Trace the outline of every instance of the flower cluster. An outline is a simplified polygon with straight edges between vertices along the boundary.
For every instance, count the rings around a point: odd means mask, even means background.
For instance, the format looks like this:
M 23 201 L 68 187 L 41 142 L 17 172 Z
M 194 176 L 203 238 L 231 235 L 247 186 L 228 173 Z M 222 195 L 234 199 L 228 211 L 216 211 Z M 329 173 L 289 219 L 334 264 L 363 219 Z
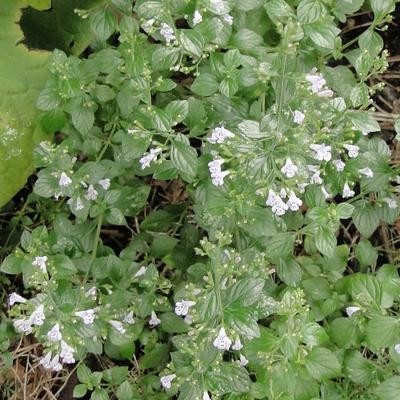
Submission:
M 222 159 L 216 159 L 208 163 L 208 165 L 212 180 L 212 183 L 216 186 L 222 186 L 224 183 L 224 178 L 231 172 L 227 171 L 222 171 L 221 166 L 222 168 L 222 165 L 225 161 Z

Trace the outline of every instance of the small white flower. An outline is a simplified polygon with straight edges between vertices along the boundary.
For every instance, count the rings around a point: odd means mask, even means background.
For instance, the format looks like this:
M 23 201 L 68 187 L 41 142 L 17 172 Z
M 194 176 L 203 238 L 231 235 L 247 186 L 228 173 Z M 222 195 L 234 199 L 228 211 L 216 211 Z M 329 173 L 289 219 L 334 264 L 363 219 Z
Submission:
M 114 320 L 110 320 L 109 322 L 111 326 L 119 332 L 119 333 L 124 334 L 126 333 L 126 329 L 124 328 L 122 323 L 119 321 Z
M 222 144 L 227 138 L 231 138 L 235 137 L 235 134 L 228 130 L 223 126 L 222 126 L 214 128 L 211 134 L 211 137 L 207 138 L 207 141 L 212 144 Z
M 374 174 L 373 175 L 373 171 L 369 168 L 367 167 L 365 168 L 359 169 L 358 172 L 363 175 L 364 175 L 369 178 L 372 178 Z
M 224 183 L 224 178 L 231 172 L 227 171 L 221 171 L 221 172 L 214 174 L 211 175 L 213 185 L 218 186 L 222 186 Z
M 310 182 L 311 184 L 315 184 L 319 185 L 323 183 L 322 178 L 320 176 L 321 172 L 320 170 L 316 170 L 312 176 L 311 175 Z
M 149 325 L 152 327 L 154 327 L 160 324 L 161 322 L 161 321 L 157 316 L 155 312 L 156 311 L 152 311 L 150 320 L 149 321 Z
M 27 301 L 26 299 L 15 292 L 14 292 L 10 294 L 8 300 L 10 306 L 12 306 L 16 303 L 26 303 Z
M 48 352 L 39 362 L 39 364 L 43 366 L 46 369 L 50 369 L 51 367 L 51 352 Z
M 287 204 L 290 210 L 295 211 L 299 210 L 302 204 L 302 200 L 297 197 L 293 191 L 291 191 L 290 194 Z
M 271 206 L 271 207 L 277 204 L 278 202 L 279 197 L 273 190 L 269 189 L 267 201 L 266 199 L 266 205 Z
M 246 366 L 249 362 L 247 358 L 241 354 L 240 355 L 239 363 L 243 366 Z
M 229 25 L 232 26 L 233 24 L 233 17 L 229 14 L 224 14 L 223 17 L 224 21 Z
M 197 303 L 193 301 L 181 300 L 183 301 L 176 302 L 175 305 L 175 314 L 179 316 L 185 316 L 188 314 L 189 310 L 189 308 L 195 305 Z
M 333 163 L 335 167 L 337 172 L 342 172 L 344 169 L 346 164 L 341 160 L 339 159 L 335 160 L 333 160 L 332 163 Z
M 56 354 L 51 361 L 48 369 L 58 372 L 59 371 L 62 369 L 62 366 L 59 361 L 59 354 Z
M 74 313 L 74 315 L 82 319 L 85 325 L 90 325 L 94 322 L 95 314 L 95 310 L 93 309 L 89 309 L 87 310 L 79 311 Z
M 156 160 L 158 156 L 158 152 L 159 154 L 161 152 L 161 148 L 152 148 L 154 149 L 150 149 L 150 152 L 146 154 L 146 152 L 143 156 L 139 161 L 142 170 L 150 166 L 150 164 Z
M 272 207 L 272 212 L 278 216 L 283 216 L 286 212 L 288 209 L 288 207 L 281 199 L 279 203 L 278 201 L 278 204 Z
M 191 315 L 187 314 L 184 318 L 184 322 L 188 325 L 191 325 L 193 323 L 193 319 Z
M 93 200 L 92 201 L 96 200 L 98 196 L 98 192 L 94 189 L 93 185 L 89 185 L 88 190 L 87 188 L 87 192 L 85 196 L 85 198 L 89 201 Z
M 400 354 L 400 343 L 399 343 L 395 345 L 394 348 L 395 352 L 398 354 Z
M 227 8 L 223 0 L 210 0 L 210 4 L 214 9 L 217 13 L 222 13 L 227 11 Z
M 345 144 L 343 146 L 348 152 L 348 156 L 351 158 L 356 158 L 358 156 L 359 152 L 359 147 L 355 145 Z
M 210 171 L 211 175 L 220 173 L 222 164 L 225 162 L 223 159 L 217 159 L 208 163 L 209 173 Z
M 124 322 L 130 325 L 134 324 L 135 322 L 135 320 L 133 316 L 133 311 L 131 311 L 124 317 L 123 322 Z
M 298 170 L 298 167 L 294 164 L 290 158 L 288 158 L 285 163 L 285 165 L 281 168 L 281 172 L 287 176 L 288 178 L 292 178 L 293 177 L 297 174 Z
M 326 90 L 323 90 L 317 93 L 317 96 L 322 97 L 331 97 L 335 94 L 334 93 L 333 91 L 329 89 L 324 89 Z
M 166 389 L 170 389 L 172 381 L 176 378 L 176 376 L 175 374 L 171 374 L 171 375 L 164 376 L 160 378 L 160 380 L 162 387 Z
M 327 191 L 324 186 L 321 186 L 321 189 L 323 193 L 325 199 L 327 199 L 331 197 L 331 196 Z
M 169 24 L 163 23 L 161 25 L 160 33 L 164 38 L 166 40 L 167 44 L 169 44 L 176 39 L 173 28 L 168 25 Z
M 325 79 L 318 75 L 311 74 L 307 74 L 309 75 L 306 75 L 306 80 L 312 85 L 308 88 L 314 93 L 319 93 L 326 83 Z
M 299 182 L 301 183 L 297 183 L 297 186 L 300 192 L 300 193 L 304 193 L 305 192 L 305 188 L 310 184 L 307 182 Z
M 346 314 L 350 317 L 355 313 L 361 310 L 360 309 L 360 308 L 356 306 L 348 306 L 350 307 L 346 307 Z
M 153 18 L 144 22 L 141 26 L 142 29 L 147 33 L 149 33 L 153 27 L 154 23 L 155 23 L 155 19 Z M 130 133 L 129 130 L 128 128 L 128 133 Z
M 95 286 L 92 287 L 85 292 L 85 297 L 96 297 L 97 291 Z
M 20 333 L 24 333 L 28 334 L 32 332 L 32 323 L 30 319 L 18 319 L 13 321 L 13 325 L 16 331 Z
M 350 188 L 347 182 L 344 185 L 342 195 L 343 198 L 350 198 L 354 196 L 355 194 L 356 193 L 352 190 Z
M 79 196 L 76 200 L 75 209 L 76 211 L 80 211 L 80 210 L 84 209 L 84 206 L 80 197 Z
M 45 318 L 44 310 L 44 306 L 41 304 L 35 309 L 29 318 L 32 323 L 33 324 L 39 326 L 43 325 Z
M 241 344 L 240 338 L 237 338 L 232 346 L 232 349 L 238 351 L 242 349 L 243 347 L 242 342 Z
M 383 201 L 384 201 L 388 204 L 389 208 L 394 209 L 396 209 L 398 206 L 397 201 L 395 199 L 391 198 L 384 198 Z
M 297 124 L 302 124 L 304 122 L 305 118 L 305 114 L 298 110 L 297 109 L 294 113 L 294 122 Z
M 287 197 L 287 193 L 285 189 L 283 188 L 282 188 L 279 193 L 279 197 L 280 195 L 281 199 L 285 199 Z
M 75 363 L 74 355 L 75 349 L 70 346 L 63 340 L 61 340 L 61 346 L 60 359 L 61 357 L 63 363 L 67 364 L 71 364 Z
M 107 191 L 110 187 L 110 179 L 106 178 L 106 179 L 99 180 L 98 184 L 105 190 Z
M 211 400 L 211 399 L 207 391 L 204 391 L 203 395 L 202 400 Z
M 311 144 L 310 147 L 315 153 L 313 156 L 316 160 L 323 161 L 330 161 L 332 156 L 331 155 L 331 146 L 323 144 Z
M 213 342 L 213 346 L 220 350 L 229 350 L 230 347 L 232 343 L 231 339 L 229 339 L 228 335 L 227 337 L 224 327 L 220 328 L 218 335 L 214 340 Z
M 62 187 L 68 187 L 72 182 L 71 178 L 69 178 L 67 174 L 64 172 L 62 172 L 59 181 L 59 186 Z
M 203 19 L 202 16 L 198 10 L 195 10 L 193 18 L 193 25 L 195 26 L 202 22 Z
M 48 339 L 53 342 L 57 342 L 62 340 L 62 335 L 60 331 L 60 327 L 58 323 L 53 326 L 53 327 L 49 332 L 48 330 L 47 337 Z
M 135 279 L 137 277 L 143 276 L 146 273 L 147 269 L 145 266 L 141 266 L 139 269 L 134 275 Z
M 37 256 L 32 263 L 32 265 L 37 266 L 38 266 L 42 273 L 47 273 L 46 263 L 48 259 L 47 256 Z

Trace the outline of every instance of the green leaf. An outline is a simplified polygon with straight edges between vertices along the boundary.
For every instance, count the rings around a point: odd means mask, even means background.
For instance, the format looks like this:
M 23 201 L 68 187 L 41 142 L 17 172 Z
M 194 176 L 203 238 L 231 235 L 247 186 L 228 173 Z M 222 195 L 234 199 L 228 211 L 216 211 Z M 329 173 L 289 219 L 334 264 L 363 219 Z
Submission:
M 157 344 L 152 350 L 145 353 L 139 360 L 139 366 L 143 369 L 156 368 L 168 361 L 169 353 L 169 347 L 165 344 Z
M 235 47 L 240 50 L 245 50 L 252 49 L 259 46 L 263 43 L 263 39 L 260 35 L 253 31 L 248 29 L 244 28 L 234 34 L 231 39 L 231 46 Z
M 93 110 L 91 108 L 82 106 L 84 107 L 77 107 L 72 111 L 71 115 L 73 124 L 77 130 L 83 134 L 85 134 L 92 128 L 95 119 Z
M 356 246 L 355 250 L 357 258 L 357 259 L 362 267 L 370 266 L 375 268 L 378 257 L 378 253 L 369 240 L 365 239 L 361 239 L 357 245 Z
M 262 292 L 265 283 L 264 279 L 258 278 L 249 278 L 247 279 L 242 279 L 224 291 L 224 299 L 223 301 L 224 305 L 229 305 L 235 302 L 238 302 L 244 306 L 250 306 L 254 304 L 259 298 Z
M 187 139 L 181 134 L 177 137 L 181 140 L 173 140 L 171 148 L 171 160 L 173 165 L 179 172 L 183 179 L 189 182 L 189 183 L 193 181 L 197 174 L 198 165 L 197 154 L 196 150 L 187 143 Z
M 207 373 L 207 382 L 212 392 L 229 393 L 246 393 L 249 389 L 250 383 L 250 379 L 247 370 L 239 365 L 236 364 L 223 362 L 218 371 L 215 369 Z
M 82 364 L 78 366 L 77 373 L 77 374 L 79 382 L 84 383 L 90 383 L 91 376 L 92 372 L 91 371 L 86 365 Z
M 380 316 L 376 316 L 371 319 L 368 323 L 366 329 L 366 339 L 369 347 L 373 349 L 378 349 L 391 346 L 397 343 L 400 332 L 399 326 L 399 322 L 396 318 L 390 317 Z
M 314 348 L 308 355 L 305 360 L 305 365 L 308 371 L 315 379 L 320 380 L 332 378 L 340 376 L 341 371 L 341 367 L 339 362 L 335 355 L 329 350 L 325 348 Z
M 293 249 L 293 247 L 295 236 L 291 233 L 287 232 L 285 233 L 279 233 L 270 238 L 263 240 L 263 244 L 268 250 L 267 256 L 271 258 L 279 257 L 287 255 L 291 253 Z
M 132 386 L 128 381 L 124 381 L 118 388 L 116 391 L 116 396 L 118 400 L 132 400 L 134 395 Z
M 73 397 L 76 398 L 81 398 L 85 396 L 87 392 L 87 388 L 86 384 L 79 384 L 75 386 L 73 390 Z
M 342 317 L 333 320 L 328 329 L 329 335 L 332 341 L 342 348 L 346 349 L 351 347 L 356 342 L 357 338 L 357 328 L 356 323 L 354 318 Z
M 230 326 L 233 331 L 239 332 L 245 336 L 250 337 L 260 337 L 260 331 L 258 326 L 257 321 L 253 315 L 253 313 L 244 307 L 235 304 L 231 306 L 224 308 L 224 321 Z
M 92 394 L 90 398 L 90 400 L 109 400 L 109 397 L 106 389 L 96 388 Z
M 171 253 L 178 243 L 178 239 L 165 235 L 161 235 L 156 237 L 153 241 L 151 245 L 151 255 L 157 258 L 161 258 L 170 253 Z
M 353 220 L 356 227 L 362 235 L 366 238 L 370 237 L 378 227 L 380 222 L 378 213 L 371 204 L 367 202 L 362 201 L 355 204 L 355 209 L 353 215 Z
M 116 28 L 117 24 L 116 18 L 112 12 L 107 9 L 101 9 L 91 14 L 90 19 L 90 25 L 92 30 L 96 36 L 99 40 L 104 41 L 108 39 L 114 32 Z
M 354 206 L 348 203 L 341 203 L 336 206 L 336 212 L 339 219 L 346 219 L 350 218 L 354 211 Z
M 382 297 L 382 291 L 381 286 L 379 282 L 375 276 L 359 273 L 350 276 L 350 292 L 354 300 L 356 300 L 358 303 L 367 307 L 374 305 L 378 308 L 380 306 Z
M 357 351 L 352 351 L 351 353 L 346 355 L 344 361 L 344 366 L 346 374 L 352 381 L 358 384 L 368 386 L 373 378 L 374 376 L 374 369 L 371 363 L 365 358 Z
M 350 120 L 354 127 L 364 133 L 375 132 L 380 131 L 380 127 L 378 123 L 375 119 L 372 114 L 364 111 L 351 111 L 347 114 Z
M 180 41 L 183 48 L 185 50 L 192 56 L 201 57 L 203 53 L 203 48 L 205 44 L 202 36 L 197 31 L 191 30 L 180 30 Z
M 312 23 L 317 21 L 326 14 L 326 9 L 324 5 L 318 0 L 301 0 L 297 8 L 297 14 L 299 21 L 303 24 L 307 24 Z
M 395 6 L 396 2 L 393 0 L 370 0 L 371 10 L 373 11 L 374 15 L 374 21 L 381 21 L 387 14 L 391 13 L 395 10 Z
M 313 322 L 310 322 L 303 326 L 301 333 L 302 335 L 302 341 L 308 346 L 314 347 L 315 346 L 319 346 L 329 340 L 329 338 L 324 328 L 318 324 Z
M 332 229 L 326 226 L 319 226 L 315 235 L 315 244 L 318 250 L 324 255 L 328 257 L 333 257 L 335 249 L 337 244 L 336 237 Z
M 0 271 L 4 273 L 14 275 L 18 274 L 22 272 L 22 265 L 23 259 L 20 258 L 13 254 L 11 254 L 5 258 L 0 266 Z
M 217 79 L 212 74 L 206 73 L 201 73 L 196 78 L 191 86 L 192 92 L 198 95 L 203 96 L 210 96 L 215 93 L 219 90 L 219 83 Z
M 51 8 L 51 0 L 27 0 L 27 3 L 32 7 L 40 11 L 47 10 L 50 8 Z
M 185 323 L 183 319 L 174 313 L 170 312 L 166 313 L 164 313 L 159 315 L 159 317 L 161 321 L 161 328 L 164 332 L 171 333 L 185 333 L 189 330 L 189 326 Z
M 18 23 L 21 15 L 20 8 L 27 4 L 22 1 L 18 0 L 5 0 L 0 2 L 0 19 L 1 23 L 0 38 L 0 50 L 3 55 L 0 60 L 0 157 L 2 161 L 0 167 L 0 187 L 2 188 L 0 196 L 0 208 L 25 184 L 27 177 L 32 173 L 32 139 L 35 127 L 35 123 L 38 112 L 35 106 L 37 96 L 49 74 L 47 67 L 50 53 L 33 50 L 29 51 L 22 43 L 23 35 Z
M 332 50 L 335 48 L 335 40 L 340 31 L 335 25 L 331 22 L 326 21 L 325 23 L 321 22 L 310 25 L 305 27 L 305 31 L 313 42 L 318 46 Z
M 379 399 L 382 400 L 397 400 L 399 396 L 400 390 L 400 377 L 398 376 L 394 376 L 387 379 L 381 383 L 376 387 L 375 392 Z

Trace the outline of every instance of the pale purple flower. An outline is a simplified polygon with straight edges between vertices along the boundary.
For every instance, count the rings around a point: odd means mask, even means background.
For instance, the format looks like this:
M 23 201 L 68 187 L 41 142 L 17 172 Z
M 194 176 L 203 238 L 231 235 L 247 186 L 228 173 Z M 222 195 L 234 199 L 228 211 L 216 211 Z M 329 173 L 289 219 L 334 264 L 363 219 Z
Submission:
M 230 347 L 232 343 L 231 339 L 227 336 L 224 328 L 222 328 L 224 327 L 220 328 L 218 335 L 214 340 L 213 342 L 213 346 L 220 350 L 229 350 Z
M 124 317 L 123 322 L 124 322 L 130 325 L 134 324 L 135 322 L 135 320 L 133 316 L 133 311 L 131 311 Z
M 33 325 L 35 325 L 39 326 L 43 325 L 45 318 L 44 309 L 44 305 L 41 304 L 35 309 L 29 318 Z
M 64 172 L 62 172 L 59 181 L 59 186 L 62 187 L 68 187 L 72 182 L 71 178 Z
M 395 345 L 394 348 L 395 352 L 398 354 L 400 354 L 400 343 L 399 343 Z
M 126 333 L 126 329 L 124 328 L 122 323 L 120 321 L 114 320 L 110 320 L 109 322 L 112 327 L 117 330 L 120 334 L 124 334 Z
M 308 74 L 307 76 L 306 74 L 306 80 L 312 85 L 308 88 L 314 93 L 317 93 L 321 91 L 321 89 L 325 86 L 326 82 L 326 80 L 322 77 L 319 75 L 312 74 Z
M 234 133 L 233 133 L 225 128 L 224 126 L 214 128 L 211 134 L 211 137 L 207 138 L 207 141 L 211 143 L 212 144 L 222 144 L 227 138 L 231 138 L 235 137 Z
M 26 299 L 15 292 L 14 292 L 10 294 L 8 300 L 9 301 L 9 305 L 12 306 L 16 303 L 26 303 L 27 301 Z
M 242 349 L 243 347 L 242 342 L 241 344 L 240 338 L 237 338 L 233 344 L 232 346 L 232 350 L 234 350 L 238 351 Z
M 161 25 L 160 33 L 164 38 L 166 40 L 167 44 L 169 44 L 176 39 L 173 28 L 168 25 L 169 24 L 163 23 Z
M 188 314 L 189 310 L 189 308 L 195 305 L 196 303 L 197 302 L 186 300 L 182 300 L 175 303 L 175 314 L 179 316 L 185 316 Z
M 161 151 L 161 148 L 152 148 L 147 154 L 145 153 L 141 159 L 139 161 L 142 170 L 150 166 L 150 164 L 156 160 L 157 160 L 158 155 Z
M 355 194 L 355 193 L 349 186 L 347 182 L 344 185 L 342 195 L 343 198 L 350 198 L 354 196 Z
M 84 324 L 86 325 L 90 325 L 93 324 L 95 316 L 95 310 L 93 309 L 87 309 L 89 310 L 78 311 L 74 313 L 74 315 L 82 319 Z
M 161 321 L 157 316 L 155 312 L 156 311 L 152 311 L 151 313 L 151 317 L 149 321 L 149 325 L 152 327 L 154 327 L 160 324 L 161 322 Z
M 333 160 L 332 162 L 334 165 L 337 172 L 341 172 L 343 171 L 345 167 L 345 163 L 342 160 L 338 159 L 337 160 Z
M 135 279 L 137 277 L 143 276 L 146 273 L 147 269 L 145 266 L 141 266 L 139 269 L 134 275 Z
M 202 16 L 198 10 L 195 10 L 193 17 L 193 25 L 195 26 L 202 22 L 203 19 Z
M 302 124 L 304 122 L 305 118 L 305 114 L 298 110 L 297 109 L 294 113 L 294 117 L 293 119 L 296 124 Z
M 13 325 L 16 331 L 20 333 L 24 333 L 28 334 L 32 332 L 32 323 L 30 319 L 18 319 L 13 321 Z
M 311 144 L 310 147 L 315 153 L 313 156 L 316 160 L 323 161 L 330 161 L 332 156 L 331 153 L 331 146 L 324 144 Z
M 295 211 L 299 210 L 302 204 L 302 200 L 297 197 L 293 191 L 291 191 L 289 197 L 287 204 L 290 210 Z
M 374 174 L 373 175 L 373 171 L 369 168 L 367 167 L 365 168 L 359 169 L 358 172 L 363 175 L 364 175 L 369 178 L 372 178 Z
M 249 362 L 247 358 L 244 355 L 240 354 L 240 357 L 239 362 L 242 366 L 246 366 Z
M 229 25 L 232 26 L 233 24 L 233 17 L 229 14 L 224 14 L 223 17 L 224 21 Z
M 47 337 L 48 339 L 53 342 L 57 342 L 62 340 L 62 335 L 60 331 L 60 327 L 58 323 L 53 326 L 53 327 L 49 332 L 48 330 Z
M 98 195 L 98 192 L 94 189 L 93 185 L 89 185 L 88 190 L 87 188 L 87 193 L 85 194 L 85 198 L 89 201 L 93 201 L 97 199 Z
M 211 400 L 211 399 L 207 391 L 204 391 L 203 395 L 202 400 Z
M 33 262 L 32 261 L 32 265 L 37 266 L 38 266 L 42 273 L 47 273 L 46 263 L 48 259 L 47 256 L 36 256 Z
M 360 309 L 360 308 L 356 306 L 348 306 L 350 307 L 346 307 L 346 314 L 350 317 L 355 313 L 361 310 Z
M 63 363 L 67 364 L 71 364 L 75 363 L 74 355 L 75 349 L 70 346 L 63 340 L 61 340 L 61 346 L 60 359 L 61 357 Z
M 285 163 L 283 167 L 281 168 L 281 172 L 289 178 L 290 178 L 294 177 L 297 173 L 298 171 L 298 167 L 294 164 L 290 158 L 288 158 Z
M 348 144 L 344 144 L 343 146 L 348 152 L 348 156 L 351 158 L 356 158 L 358 156 L 359 152 L 359 147 L 355 145 Z
M 383 201 L 384 201 L 388 204 L 389 208 L 394 209 L 396 209 L 398 206 L 397 201 L 395 199 L 391 198 L 384 198 Z
M 175 374 L 171 374 L 171 375 L 164 376 L 160 378 L 160 382 L 163 388 L 168 389 L 170 389 L 172 381 L 176 378 L 176 376 Z
M 98 184 L 105 190 L 107 191 L 110 187 L 110 179 L 106 178 L 106 179 L 99 180 Z

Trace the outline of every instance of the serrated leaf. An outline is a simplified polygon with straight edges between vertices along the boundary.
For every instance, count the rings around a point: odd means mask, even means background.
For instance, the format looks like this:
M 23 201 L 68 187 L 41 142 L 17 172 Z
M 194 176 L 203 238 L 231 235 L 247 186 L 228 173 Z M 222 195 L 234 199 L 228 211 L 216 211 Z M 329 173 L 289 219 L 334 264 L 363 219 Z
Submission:
M 305 365 L 308 371 L 315 379 L 319 380 L 331 378 L 339 376 L 341 371 L 341 367 L 339 362 L 336 356 L 329 350 L 325 348 L 314 348 L 308 355 L 305 360 Z
M 197 174 L 198 165 L 197 154 L 196 150 L 184 141 L 181 139 L 183 141 L 173 140 L 171 148 L 171 160 L 173 165 L 179 172 L 183 179 L 189 182 L 193 181 Z

